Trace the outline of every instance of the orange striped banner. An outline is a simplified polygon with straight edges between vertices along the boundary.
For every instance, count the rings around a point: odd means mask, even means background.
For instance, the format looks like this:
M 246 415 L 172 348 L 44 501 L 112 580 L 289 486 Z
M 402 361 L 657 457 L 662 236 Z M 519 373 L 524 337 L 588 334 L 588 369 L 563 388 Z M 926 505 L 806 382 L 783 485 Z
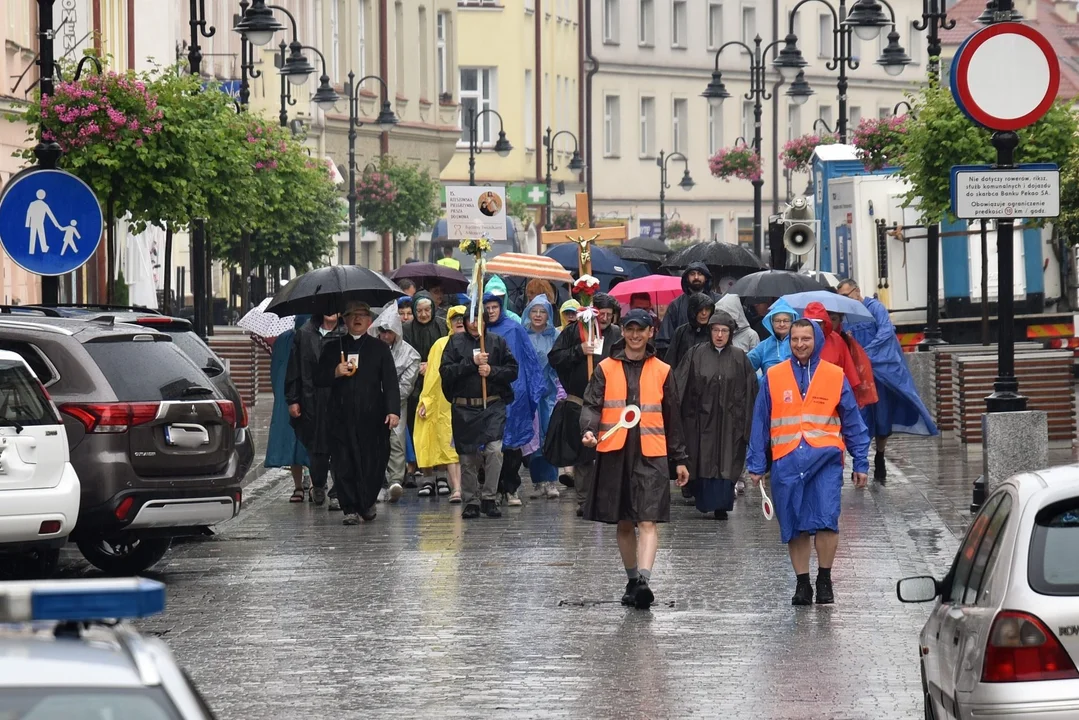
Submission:
M 1073 324 L 1069 323 L 1056 323 L 1052 324 L 1042 324 L 1029 326 L 1027 329 L 1027 339 L 1037 339 L 1067 337 L 1074 337 L 1074 331 Z

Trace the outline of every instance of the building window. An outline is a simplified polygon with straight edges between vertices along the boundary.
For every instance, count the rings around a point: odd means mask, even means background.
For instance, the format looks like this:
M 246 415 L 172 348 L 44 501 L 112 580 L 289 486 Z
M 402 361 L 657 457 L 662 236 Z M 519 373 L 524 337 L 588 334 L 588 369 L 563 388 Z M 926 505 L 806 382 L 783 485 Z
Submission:
M 708 120 L 709 154 L 710 157 L 716 154 L 722 146 L 722 107 L 714 107 L 708 103 Z
M 553 98 L 551 92 L 549 73 L 544 73 L 544 82 L 542 102 L 542 123 L 545 128 L 551 126 L 551 114 L 550 110 L 553 103 Z
M 534 137 L 535 131 L 535 111 L 534 82 L 533 71 L 527 68 L 524 72 L 524 94 L 525 98 L 524 109 L 525 134 L 524 145 L 526 149 L 535 149 Z
M 618 96 L 609 95 L 604 97 L 604 157 L 620 157 L 620 100 Z
M 848 123 L 850 128 L 857 128 L 863 118 L 861 106 L 851 106 L 849 110 L 849 116 Z
M 525 0 L 524 4 L 524 8 L 526 12 L 534 12 L 535 6 L 535 0 Z
M 742 36 L 742 42 L 748 44 L 752 44 L 757 33 L 756 26 L 756 15 L 754 7 L 742 7 L 742 26 L 741 30 Z
M 641 46 L 654 46 L 654 35 L 655 15 L 654 0 L 639 0 L 639 5 L 638 24 L 639 28 L 638 41 Z
M 673 151 L 685 153 L 689 151 L 689 146 L 688 139 L 689 135 L 688 128 L 688 100 L 684 99 L 677 99 L 673 101 L 672 124 Z
M 907 49 L 908 54 L 912 61 L 912 64 L 921 64 L 921 47 L 920 42 L 912 41 Z M 921 35 L 924 31 L 917 30 L 916 26 L 917 22 L 910 22 L 910 35 L 907 37 L 914 39 L 920 39 Z M 882 34 L 887 34 L 882 29 Z
M 642 97 L 640 101 L 640 134 L 639 153 L 641 157 L 654 157 L 655 153 L 655 99 L 652 97 Z
M 801 106 L 794 103 L 788 103 L 788 140 L 792 140 L 801 136 Z
M 754 250 L 754 237 L 753 219 L 750 217 L 739 217 L 737 220 L 737 241 L 739 245 L 751 251 Z
M 429 70 L 428 17 L 426 7 L 420 7 L 418 14 L 418 36 L 420 56 L 420 97 L 426 100 L 430 100 Z
M 357 37 L 358 67 L 358 78 L 366 77 L 366 54 L 365 33 L 367 9 L 367 0 L 358 0 L 357 25 Z
M 754 109 L 754 103 L 747 101 L 743 101 L 742 106 L 741 129 L 741 136 L 748 145 L 752 144 L 755 126 Z
M 328 60 L 328 68 L 331 78 L 336 78 L 340 77 L 339 67 L 340 39 L 339 14 L 339 9 L 337 0 L 331 0 L 330 5 L 330 17 L 331 47 Z
M 612 44 L 619 44 L 619 5 L 622 0 L 604 0 L 603 9 L 603 39 L 605 43 Z
M 833 116 L 832 107 L 829 105 L 819 105 L 818 116 L 832 131 L 837 130 Z
M 882 120 L 891 118 L 893 115 L 893 108 L 883 107 L 878 107 L 878 119 Z
M 436 22 L 436 71 L 438 75 L 438 91 L 440 96 L 449 93 L 447 64 L 448 60 L 447 40 L 449 20 L 449 12 L 438 12 Z
M 479 113 L 493 107 L 493 93 L 496 69 L 492 68 L 460 68 L 460 121 L 462 129 L 461 143 L 468 145 L 471 140 L 469 122 L 471 112 Z M 491 120 L 496 119 L 488 114 L 477 118 L 477 135 L 479 143 L 491 143 Z
M 710 3 L 708 7 L 708 45 L 709 49 L 717 49 L 722 43 L 722 5 L 717 3 Z
M 709 222 L 709 236 L 711 240 L 723 242 L 725 238 L 724 231 L 724 219 L 720 218 L 711 218 Z
M 407 47 L 404 32 L 404 7 L 402 2 L 399 1 L 395 3 L 395 41 L 397 45 L 396 50 L 395 75 L 395 84 L 397 93 L 403 96 L 405 95 L 405 55 Z
M 831 14 L 820 14 L 818 18 L 818 58 L 832 58 L 834 46 L 833 39 L 833 20 Z
M 862 57 L 862 46 L 863 44 L 860 38 L 852 33 L 850 40 L 850 54 L 853 60 L 858 63 Z
M 672 31 L 671 42 L 673 47 L 684 48 L 688 46 L 688 17 L 687 2 L 684 0 L 674 0 L 672 7 Z

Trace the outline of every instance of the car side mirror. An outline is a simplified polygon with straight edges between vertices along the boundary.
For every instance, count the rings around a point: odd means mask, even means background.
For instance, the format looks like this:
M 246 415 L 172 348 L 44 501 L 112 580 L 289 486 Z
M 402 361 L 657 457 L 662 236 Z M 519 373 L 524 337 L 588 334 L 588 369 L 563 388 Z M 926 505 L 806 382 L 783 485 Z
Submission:
M 920 603 L 933 601 L 940 593 L 940 586 L 936 579 L 930 576 L 918 576 L 903 579 L 897 582 L 896 593 L 899 600 L 905 603 Z

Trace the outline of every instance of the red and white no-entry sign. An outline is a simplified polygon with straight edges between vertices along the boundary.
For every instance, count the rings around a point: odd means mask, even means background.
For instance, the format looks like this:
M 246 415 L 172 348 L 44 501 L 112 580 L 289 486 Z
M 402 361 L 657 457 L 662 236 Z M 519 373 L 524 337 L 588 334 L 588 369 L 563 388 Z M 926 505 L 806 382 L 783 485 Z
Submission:
M 1060 69 L 1057 54 L 1045 37 L 1032 27 L 1014 21 L 987 26 L 969 37 L 960 48 L 953 63 L 952 91 L 958 105 L 972 120 L 989 129 L 999 131 L 1014 131 L 1031 125 L 1045 115 L 1056 99 L 1060 81 Z

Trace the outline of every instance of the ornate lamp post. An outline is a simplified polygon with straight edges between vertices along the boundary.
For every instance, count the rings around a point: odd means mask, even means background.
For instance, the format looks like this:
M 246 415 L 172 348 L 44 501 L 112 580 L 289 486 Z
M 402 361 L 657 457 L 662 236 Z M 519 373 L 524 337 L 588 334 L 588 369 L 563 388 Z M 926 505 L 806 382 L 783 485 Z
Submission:
M 348 75 L 348 82 L 344 89 L 349 101 L 349 124 L 348 141 L 349 163 L 349 189 L 348 193 L 349 211 L 349 265 L 356 265 L 357 214 L 356 209 L 356 169 L 355 146 L 357 136 L 356 129 L 363 126 L 358 117 L 358 90 L 366 80 L 375 80 L 382 85 L 387 99 L 389 94 L 388 86 L 384 79 L 376 75 L 368 75 L 355 82 L 354 72 L 350 71 Z M 382 101 L 381 111 L 375 121 L 383 132 L 389 132 L 398 123 L 398 119 L 392 110 L 389 99 Z
M 668 170 L 667 165 L 671 159 L 679 159 L 684 165 L 683 177 L 677 185 L 688 192 L 695 184 L 690 175 L 687 158 L 681 153 L 677 152 L 667 155 L 661 150 L 657 159 L 657 165 L 661 168 L 660 199 L 660 239 L 666 241 L 666 223 L 665 208 L 666 190 L 670 188 L 668 181 Z
M 552 136 L 552 129 L 548 126 L 543 141 L 546 150 L 546 174 L 545 178 L 546 188 L 545 231 L 551 231 L 553 227 L 551 190 L 552 192 L 552 172 L 558 170 L 554 163 L 554 150 L 553 143 L 560 135 L 567 135 L 573 139 L 574 145 L 573 154 L 566 168 L 578 174 L 584 169 L 584 164 L 578 151 L 579 145 L 577 138 L 572 132 L 565 130 L 559 131 Z
M 493 149 L 500 157 L 507 157 L 512 150 L 512 146 L 508 140 L 504 131 L 504 123 L 502 117 L 495 109 L 487 108 L 477 113 L 475 108 L 469 107 L 468 112 L 469 116 L 467 126 L 469 130 L 469 186 L 475 186 L 475 155 L 482 152 L 478 135 L 478 122 L 484 115 L 492 114 L 499 118 L 500 127 L 497 140 Z

